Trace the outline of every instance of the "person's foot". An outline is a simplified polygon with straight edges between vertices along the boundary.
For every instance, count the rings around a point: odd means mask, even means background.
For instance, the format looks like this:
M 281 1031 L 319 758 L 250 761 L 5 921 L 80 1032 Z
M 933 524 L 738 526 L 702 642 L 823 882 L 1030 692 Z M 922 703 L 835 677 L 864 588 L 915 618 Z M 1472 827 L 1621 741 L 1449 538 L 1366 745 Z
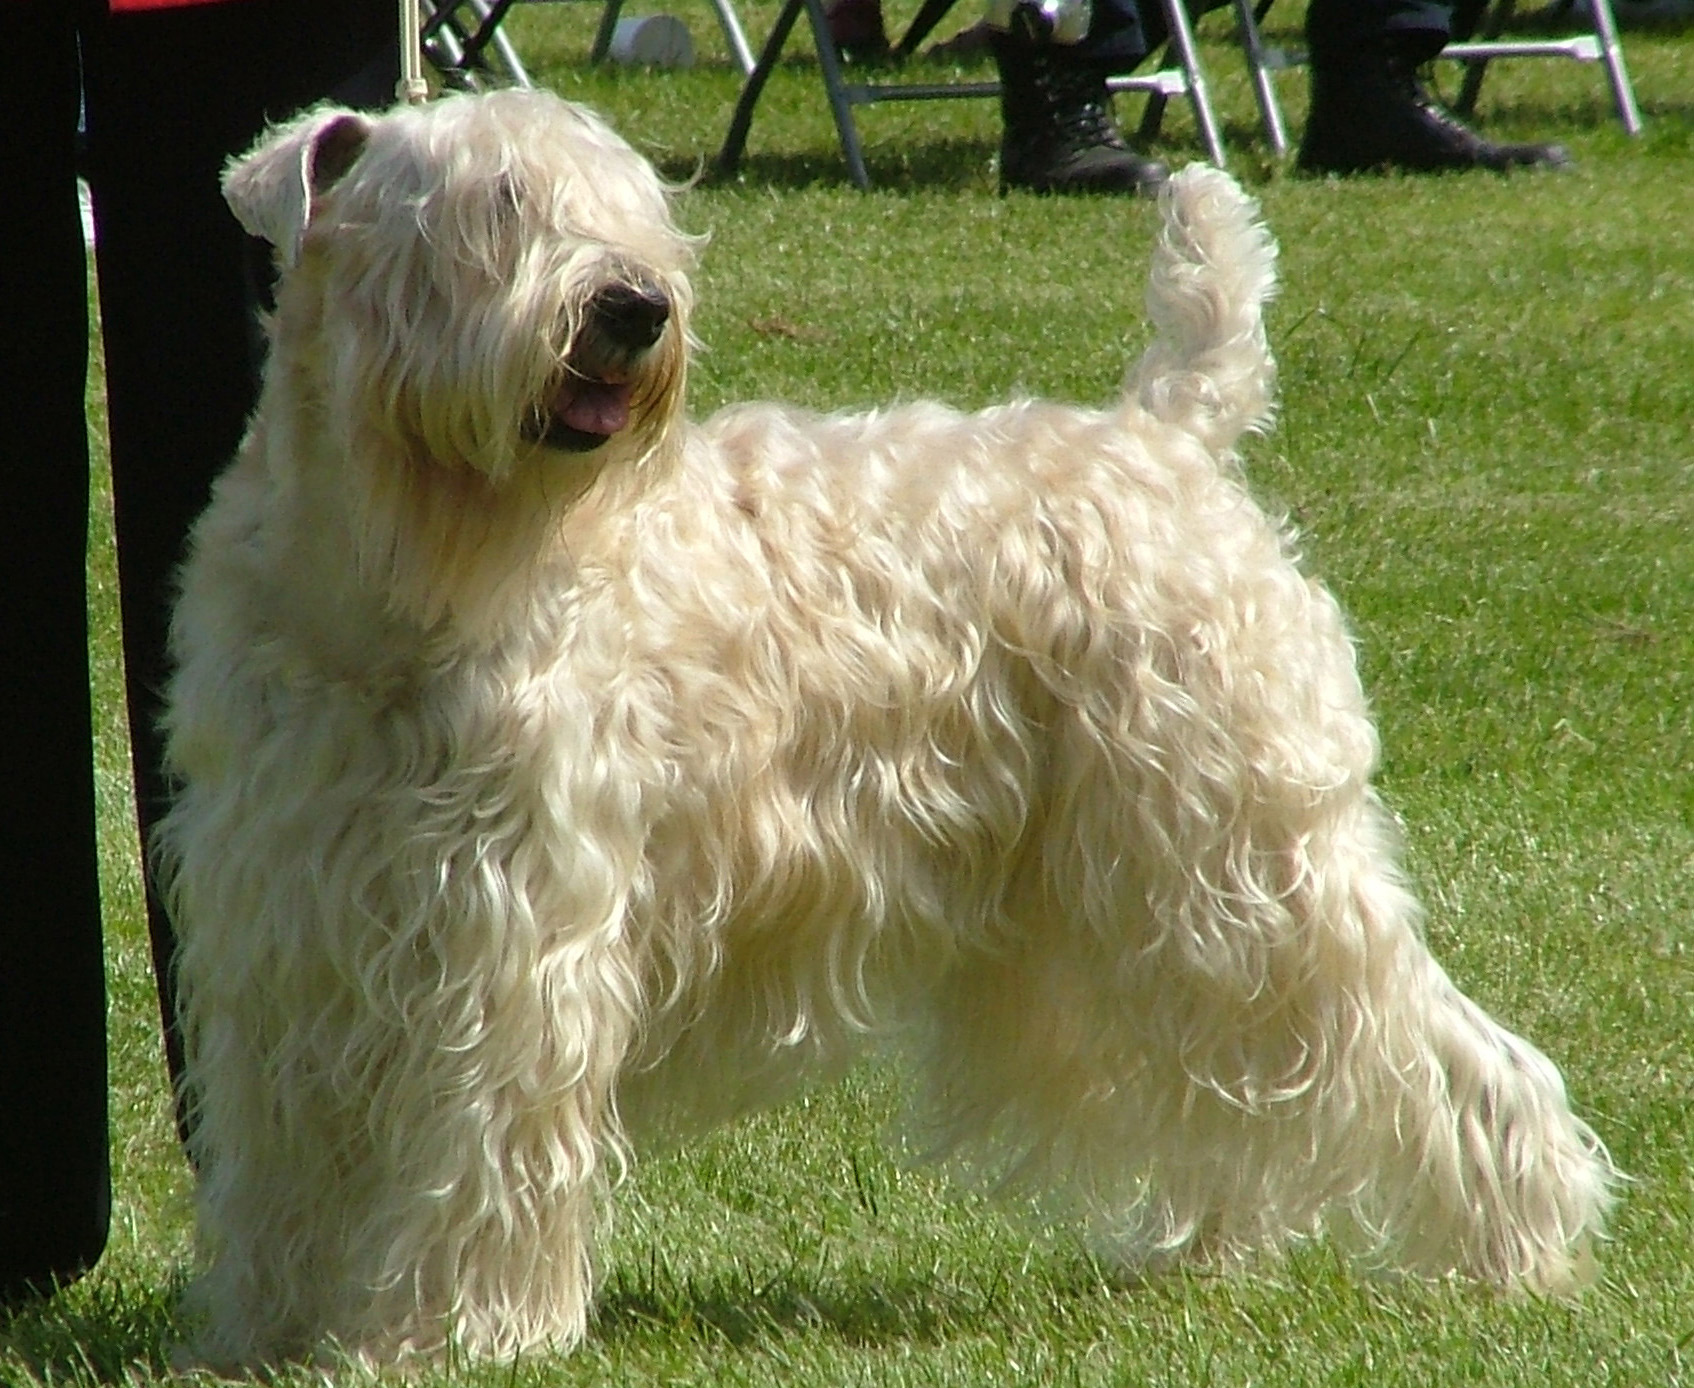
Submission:
M 886 60 L 891 52 L 886 32 L 881 0 L 834 0 L 825 10 L 832 39 L 843 59 L 854 64 Z
M 1021 8 L 1008 31 L 991 30 L 990 41 L 999 71 L 1003 125 L 1000 168 L 1001 192 L 1018 189 L 1040 193 L 1153 193 L 1169 179 L 1168 166 L 1138 153 L 1127 144 L 1112 118 L 1106 71 L 1076 55 L 1069 47 L 1053 43 L 1032 24 L 1021 20 Z
M 1364 55 L 1353 63 L 1313 65 L 1311 100 L 1297 166 L 1308 173 L 1349 174 L 1389 169 L 1422 172 L 1483 168 L 1501 171 L 1523 167 L 1564 168 L 1572 161 L 1560 145 L 1494 143 L 1483 138 L 1453 116 L 1425 87 L 1413 62 L 1391 55 Z

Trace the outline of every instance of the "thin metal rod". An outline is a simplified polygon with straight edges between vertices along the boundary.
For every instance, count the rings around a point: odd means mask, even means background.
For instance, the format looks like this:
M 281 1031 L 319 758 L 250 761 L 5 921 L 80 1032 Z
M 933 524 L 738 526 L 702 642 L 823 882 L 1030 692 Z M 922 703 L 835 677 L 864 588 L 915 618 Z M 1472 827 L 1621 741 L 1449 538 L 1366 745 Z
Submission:
M 400 0 L 399 12 L 401 75 L 396 92 L 398 99 L 414 104 L 423 102 L 428 97 L 428 88 L 422 74 L 422 53 L 420 0 Z

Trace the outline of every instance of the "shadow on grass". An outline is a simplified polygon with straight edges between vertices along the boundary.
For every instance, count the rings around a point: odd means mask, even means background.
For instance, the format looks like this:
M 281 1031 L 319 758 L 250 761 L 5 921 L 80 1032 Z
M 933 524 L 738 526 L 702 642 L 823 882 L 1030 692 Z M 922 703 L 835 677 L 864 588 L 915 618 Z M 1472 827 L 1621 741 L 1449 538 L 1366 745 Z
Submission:
M 1489 138 L 1500 138 L 1499 131 L 1505 128 L 1534 128 L 1548 132 L 1548 138 L 1561 133 L 1566 136 L 1595 133 L 1621 128 L 1617 111 L 1608 92 L 1597 88 L 1593 93 L 1573 89 L 1554 98 L 1519 96 L 1490 103 L 1486 89 L 1473 111 L 1461 115 L 1462 121 Z M 1457 94 L 1457 84 L 1453 82 L 1443 94 L 1450 99 Z
M 133 1384 L 138 1376 L 167 1378 L 169 1349 L 182 1337 L 176 1311 L 183 1288 L 179 1280 L 141 1289 L 103 1277 L 87 1280 L 49 1300 L 31 1302 L 0 1314 L 0 1382 L 11 1387 L 19 1370 L 43 1384 Z
M 1111 1287 L 1091 1259 L 1063 1258 L 1039 1272 L 1010 1275 L 1003 1267 L 981 1280 L 944 1274 L 882 1277 L 863 1269 L 786 1269 L 761 1282 L 745 1274 L 727 1273 L 702 1280 L 676 1278 L 660 1265 L 614 1274 L 598 1299 L 590 1337 L 602 1344 L 677 1336 L 741 1348 L 798 1332 L 821 1334 L 853 1347 L 938 1343 L 966 1332 L 1004 1330 L 1006 1323 L 1051 1313 L 1054 1306 L 1136 1289 L 1123 1281 Z
M 1193 1314 L 1195 1299 L 1230 1298 L 1235 1279 L 1179 1269 L 1153 1276 L 1112 1269 L 1079 1250 L 949 1272 L 884 1276 L 851 1261 L 832 1269 L 791 1265 L 762 1280 L 746 1269 L 727 1269 L 698 1278 L 673 1274 L 656 1252 L 648 1265 L 615 1271 L 597 1299 L 587 1342 L 578 1352 L 588 1363 L 638 1363 L 655 1351 L 667 1361 L 716 1346 L 757 1353 L 799 1336 L 869 1352 L 904 1345 L 920 1349 L 980 1335 L 994 1339 L 1104 1314 L 1104 1302 L 1127 1309 L 1156 1336 L 1176 1335 Z M 81 1388 L 130 1388 L 176 1381 L 169 1358 L 184 1329 L 174 1313 L 182 1287 L 170 1283 L 143 1291 L 103 1282 L 0 1318 L 0 1385 L 77 1385 Z M 1313 1296 L 1342 1297 L 1358 1315 L 1378 1305 L 1383 1289 L 1341 1274 L 1341 1264 L 1328 1249 L 1315 1249 L 1260 1276 L 1257 1286 L 1277 1286 L 1304 1306 Z M 559 1355 L 543 1352 L 507 1363 L 455 1361 L 420 1376 L 428 1384 L 495 1383 L 531 1388 L 562 1381 Z M 218 1381 L 323 1387 L 337 1379 L 310 1365 L 295 1363 Z M 360 1370 L 349 1370 L 347 1382 L 368 1382 Z
M 997 187 L 996 150 L 992 143 L 966 139 L 941 139 L 895 147 L 884 143 L 866 148 L 865 159 L 871 191 L 887 193 L 946 192 L 993 192 Z M 698 186 L 764 188 L 807 192 L 830 188 L 854 188 L 846 160 L 839 147 L 825 149 L 747 152 L 734 172 L 725 172 L 713 157 L 703 166 L 678 159 L 659 165 L 664 177 L 681 181 L 700 173 Z M 1264 182 L 1278 166 L 1258 126 L 1226 125 L 1223 135 L 1229 169 L 1249 182 Z M 1134 146 L 1177 167 L 1206 158 L 1206 151 L 1185 133 L 1175 138 L 1143 142 L 1131 139 Z
M 939 1343 L 963 1333 L 1000 1329 L 1103 1294 L 1134 1293 L 1136 1285 L 1110 1281 L 1086 1254 L 1062 1255 L 1013 1273 L 1003 1266 L 973 1278 L 971 1273 L 883 1276 L 856 1264 L 830 1269 L 786 1267 L 765 1278 L 744 1269 L 725 1269 L 700 1278 L 677 1276 L 656 1253 L 647 1265 L 615 1271 L 597 1298 L 589 1338 L 604 1347 L 677 1340 L 746 1348 L 799 1333 L 821 1335 L 852 1347 Z M 178 1314 L 182 1279 L 144 1287 L 106 1276 L 88 1279 L 56 1296 L 0 1313 L 0 1383 L 9 1388 L 24 1384 L 127 1388 L 140 1382 L 171 1381 L 170 1355 L 185 1333 Z M 293 1366 L 278 1371 L 276 1381 L 293 1382 Z
M 873 190 L 891 192 L 979 190 L 993 187 L 993 149 L 979 140 L 942 139 L 899 146 L 873 145 L 865 151 L 867 173 Z M 791 191 L 854 187 L 846 159 L 838 145 L 820 149 L 745 152 L 735 172 L 725 172 L 718 164 L 716 150 L 702 171 L 701 186 L 775 188 Z M 660 167 L 665 177 L 674 178 L 693 170 L 677 160 L 675 167 Z

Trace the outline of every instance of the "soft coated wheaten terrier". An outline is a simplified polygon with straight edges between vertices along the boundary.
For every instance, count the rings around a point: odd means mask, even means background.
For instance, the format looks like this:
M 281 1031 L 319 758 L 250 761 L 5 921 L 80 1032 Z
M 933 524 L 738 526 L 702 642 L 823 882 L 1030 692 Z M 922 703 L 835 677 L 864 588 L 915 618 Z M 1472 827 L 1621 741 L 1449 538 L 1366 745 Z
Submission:
M 1427 951 L 1370 778 L 1377 749 L 1342 616 L 1244 490 L 1231 447 L 1269 414 L 1272 371 L 1261 322 L 1275 251 L 1232 181 L 1197 167 L 1171 183 L 1147 295 L 1158 338 L 1107 409 L 1022 401 L 968 415 L 930 403 L 836 417 L 753 403 L 695 424 L 684 415 L 692 251 L 653 169 L 591 114 L 547 95 L 500 93 L 370 117 L 320 110 L 274 133 L 227 175 L 229 201 L 284 265 L 262 405 L 197 534 L 182 582 L 168 732 L 182 795 L 162 837 L 181 946 L 204 1267 L 195 1296 L 207 1359 L 249 1364 L 333 1347 L 378 1361 L 458 1346 L 491 1355 L 576 1341 L 590 1312 L 596 1223 L 627 1151 L 771 1104 L 883 1038 L 911 1065 L 917 1147 L 1012 1189 L 1044 1191 L 1124 1259 L 1230 1258 L 1331 1229 L 1369 1260 L 1545 1290 L 1580 1277 L 1614 1174 L 1548 1060 L 1460 995 Z

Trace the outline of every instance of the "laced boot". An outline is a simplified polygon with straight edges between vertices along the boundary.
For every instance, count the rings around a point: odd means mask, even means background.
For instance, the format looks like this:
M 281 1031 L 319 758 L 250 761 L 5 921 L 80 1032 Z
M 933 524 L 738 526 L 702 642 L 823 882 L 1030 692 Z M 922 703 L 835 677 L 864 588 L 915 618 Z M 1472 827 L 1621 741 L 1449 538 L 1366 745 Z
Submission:
M 1000 192 L 1016 188 L 1042 193 L 1152 193 L 1169 178 L 1168 167 L 1134 152 L 1112 120 L 1106 70 L 1051 41 L 1026 6 L 1018 6 L 1007 31 L 991 30 L 990 41 L 999 71 L 1003 127 L 1000 166 Z
M 1306 172 L 1346 174 L 1388 169 L 1423 172 L 1483 168 L 1501 171 L 1522 167 L 1568 168 L 1572 160 L 1562 146 L 1550 144 L 1500 144 L 1487 141 L 1459 121 L 1423 86 L 1416 61 L 1400 54 L 1356 54 L 1341 62 L 1313 61 L 1311 99 L 1297 166 Z

